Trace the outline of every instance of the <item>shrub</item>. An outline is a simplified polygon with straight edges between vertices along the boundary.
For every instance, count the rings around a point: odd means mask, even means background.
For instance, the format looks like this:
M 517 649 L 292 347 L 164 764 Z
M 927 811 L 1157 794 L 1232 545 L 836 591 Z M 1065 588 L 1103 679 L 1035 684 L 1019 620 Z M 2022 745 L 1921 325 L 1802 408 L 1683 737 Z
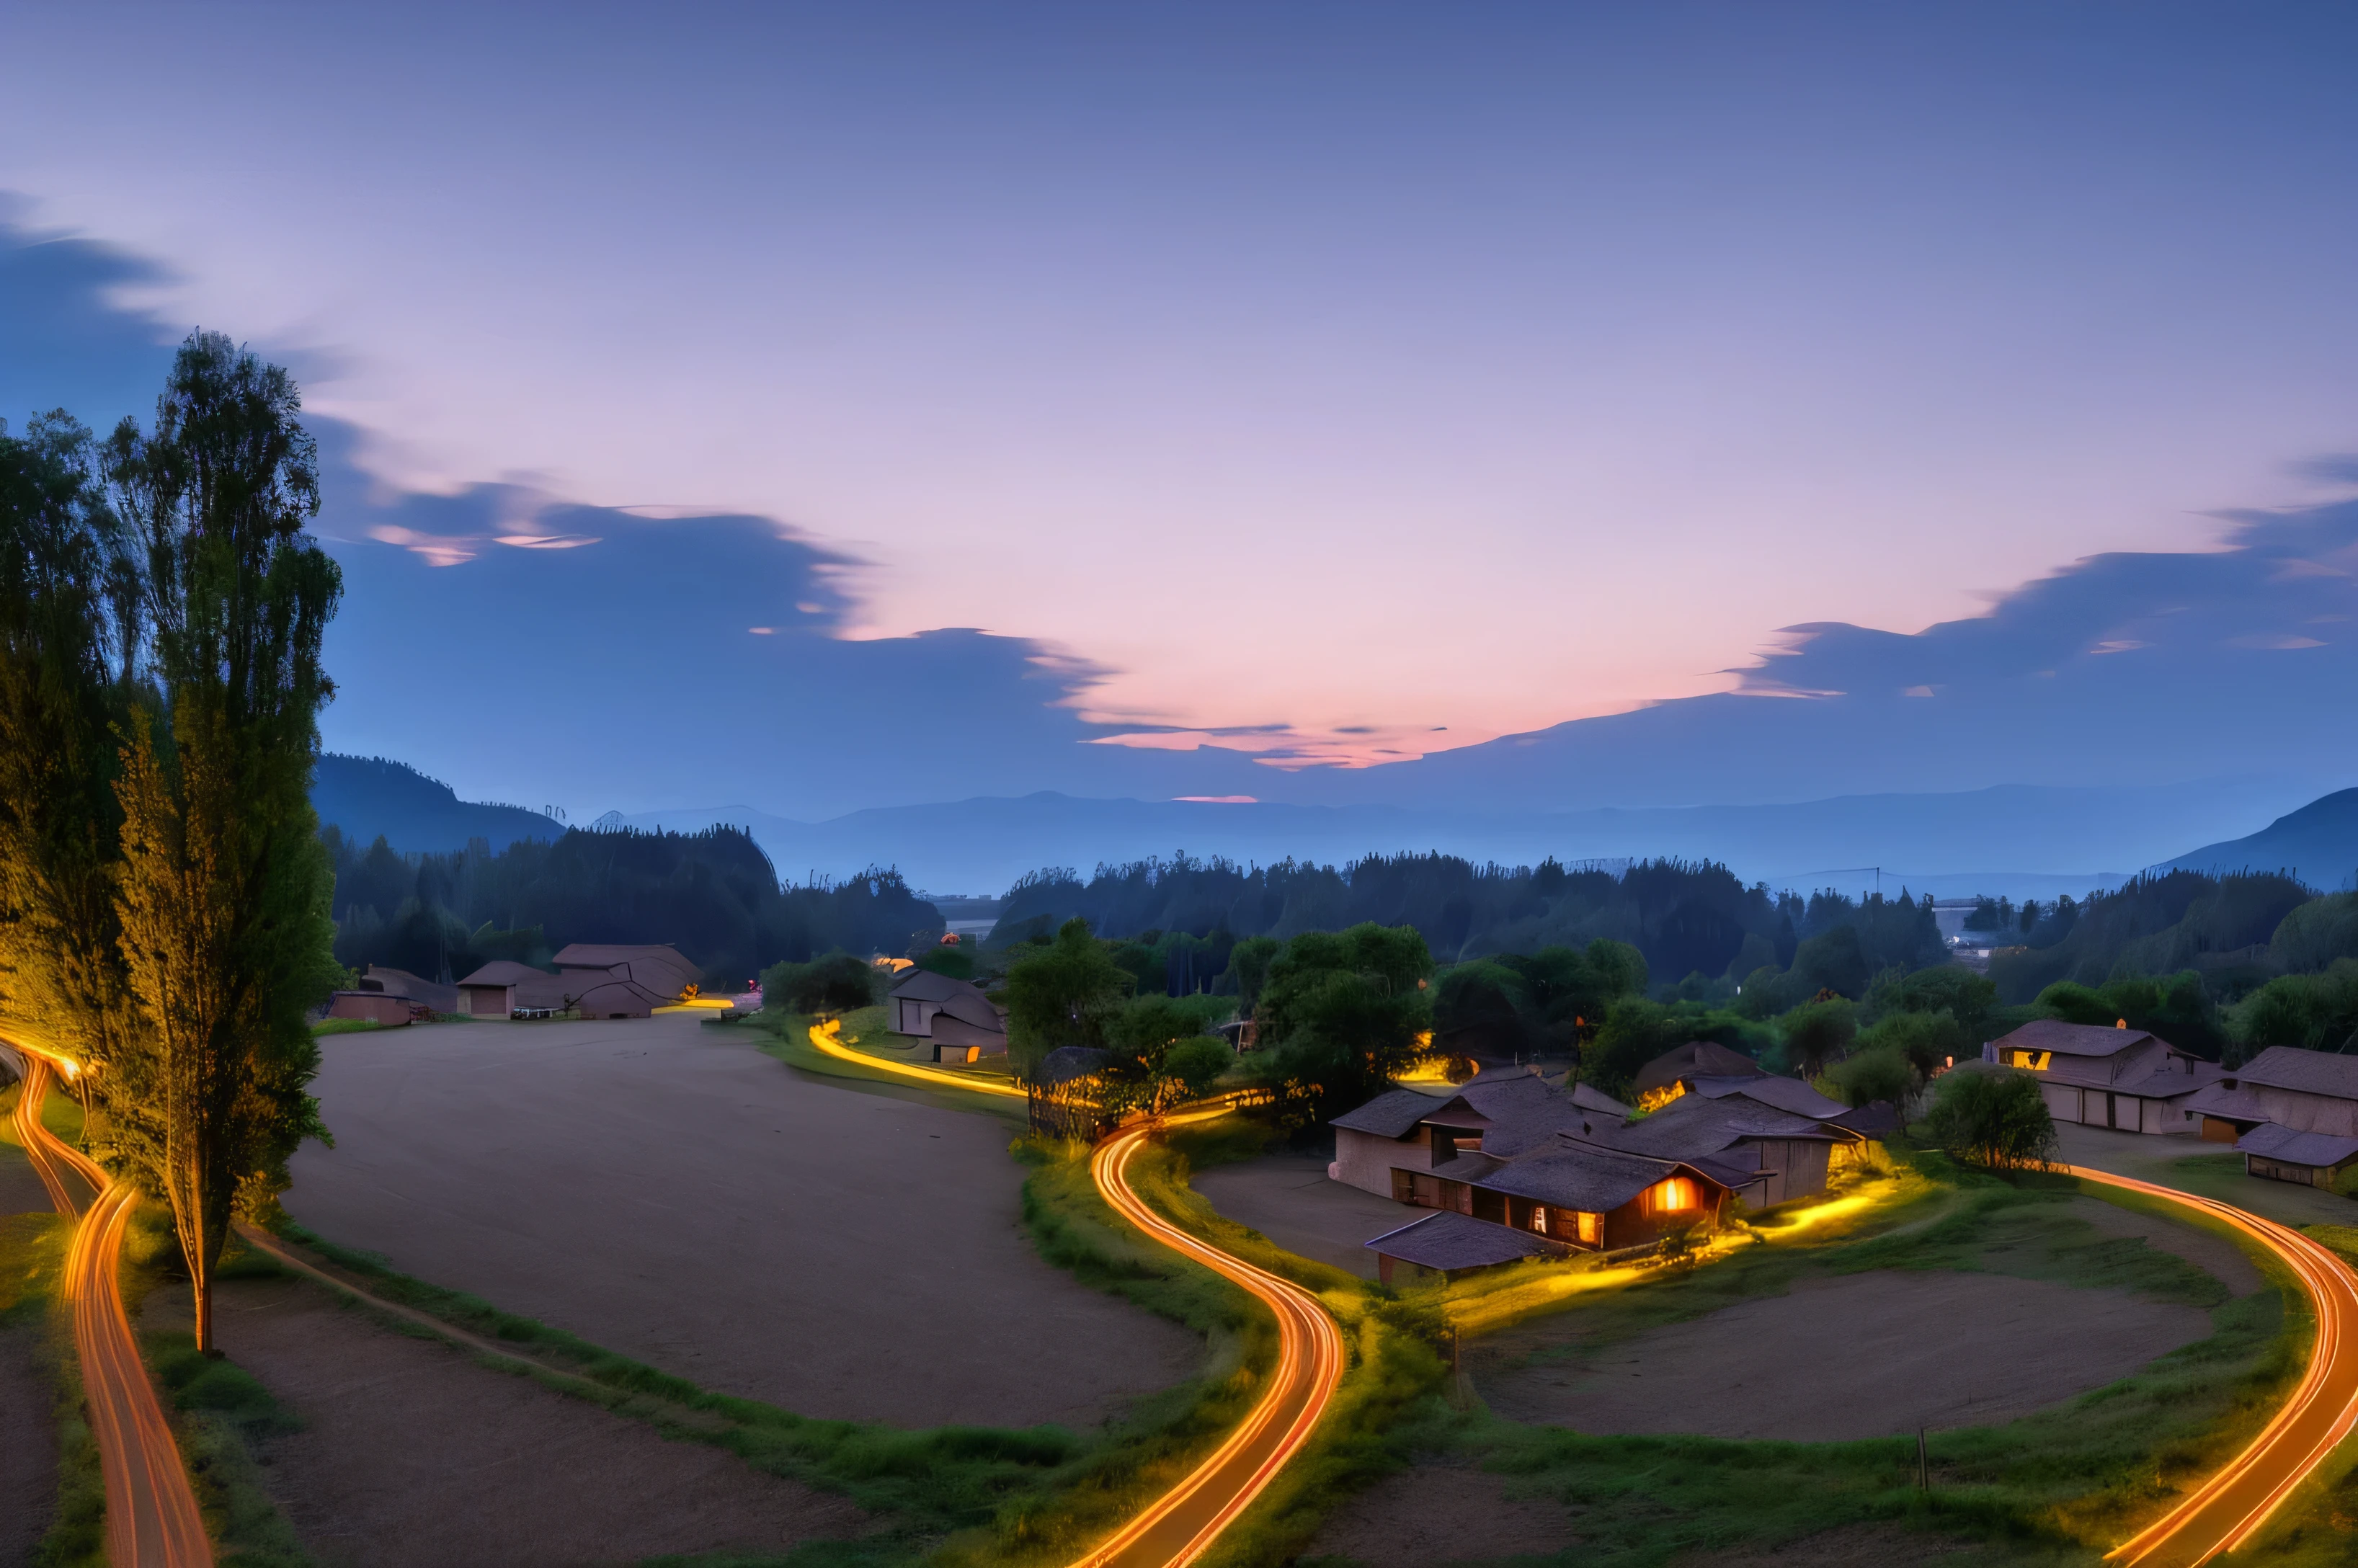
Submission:
M 1943 1075 L 1927 1125 L 1934 1141 L 1960 1160 L 2000 1170 L 2041 1167 L 2053 1162 L 2059 1146 L 2056 1130 L 2037 1080 L 2017 1072 L 1966 1069 Z
M 805 964 L 783 963 L 772 967 L 763 976 L 765 1002 L 803 1013 L 840 1013 L 870 1006 L 875 1000 L 875 971 L 868 962 L 839 950 Z

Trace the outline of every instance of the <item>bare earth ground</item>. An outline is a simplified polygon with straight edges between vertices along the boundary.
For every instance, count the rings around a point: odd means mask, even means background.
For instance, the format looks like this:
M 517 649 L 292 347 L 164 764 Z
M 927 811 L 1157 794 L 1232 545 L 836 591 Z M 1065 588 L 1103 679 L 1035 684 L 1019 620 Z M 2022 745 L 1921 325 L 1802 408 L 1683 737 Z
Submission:
M 38 1368 L 37 1324 L 24 1324 L 0 1332 L 0 1564 L 25 1562 L 48 1525 L 56 1491 L 56 1433 L 49 1385 Z M 0 1142 L 0 1215 L 51 1212 L 50 1200 L 20 1148 Z
M 2131 1210 L 2096 1198 L 2082 1196 L 2071 1201 L 2070 1212 L 2107 1238 L 2138 1237 L 2150 1247 L 2174 1254 L 2210 1273 L 2238 1298 L 2260 1290 L 2265 1281 L 2258 1268 L 2242 1249 L 2221 1234 L 2169 1221 L 2151 1213 Z
M 298 1152 L 286 1208 L 327 1240 L 384 1254 L 397 1270 L 482 1297 L 718 1390 L 764 1400 L 803 1414 L 925 1426 L 945 1423 L 1088 1425 L 1201 1369 L 1203 1342 L 1173 1325 L 1080 1284 L 1040 1260 L 1019 1227 L 1022 1168 L 1008 1155 L 1009 1120 L 831 1087 L 759 1054 L 747 1033 L 671 1014 L 648 1020 L 542 1024 L 449 1024 L 327 1037 L 317 1091 L 338 1145 Z
M 650 1428 L 479 1363 L 455 1347 L 392 1332 L 314 1283 L 289 1279 L 223 1281 L 216 1300 L 216 1328 L 228 1353 L 305 1422 L 303 1430 L 265 1442 L 264 1482 L 320 1568 L 442 1568 L 460 1563 L 501 1563 L 505 1568 L 572 1568 L 635 1563 L 652 1555 L 723 1551 L 780 1552 L 801 1541 L 856 1535 L 866 1517 L 849 1502 L 752 1469 L 720 1448 L 665 1440 Z M 155 1291 L 142 1311 L 145 1327 L 185 1326 L 189 1312 L 184 1285 Z
M 1191 1184 L 1223 1217 L 1258 1230 L 1281 1248 L 1369 1279 L 1376 1276 L 1376 1257 L 1362 1243 L 1421 1217 L 1423 1212 L 1327 1178 L 1325 1156 L 1282 1152 L 1195 1173 Z
M 57 1453 L 50 1390 L 36 1361 L 38 1327 L 22 1325 L 0 1332 L 0 1563 L 26 1563 L 48 1525 L 55 1497 Z
M 1552 1499 L 1509 1497 L 1504 1478 L 1468 1466 L 1420 1466 L 1393 1476 L 1334 1510 L 1303 1556 L 1341 1555 L 1378 1568 L 1430 1568 L 1444 1563 L 1557 1553 L 1579 1543 L 1568 1509 Z
M 1476 1387 L 1499 1416 L 1520 1422 L 1567 1426 L 1592 1434 L 1688 1433 L 1724 1438 L 1825 1442 L 2001 1422 L 2127 1375 L 2158 1357 L 2212 1332 L 2208 1312 L 2126 1295 L 1978 1272 L 1879 1271 L 1799 1283 L 1789 1295 L 1746 1301 L 1701 1319 L 1665 1326 L 1602 1348 L 1583 1362 L 1476 1371 Z M 1921 1332 L 1927 1322 L 1942 1325 L 1937 1336 Z

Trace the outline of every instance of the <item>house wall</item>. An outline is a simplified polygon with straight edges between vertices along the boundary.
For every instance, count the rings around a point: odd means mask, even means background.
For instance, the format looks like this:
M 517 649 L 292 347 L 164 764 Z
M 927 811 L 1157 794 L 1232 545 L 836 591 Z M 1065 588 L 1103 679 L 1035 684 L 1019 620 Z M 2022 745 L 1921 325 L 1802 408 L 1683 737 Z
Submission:
M 330 1018 L 367 1020 L 384 1025 L 406 1025 L 413 1022 L 409 1000 L 379 993 L 341 992 L 332 997 L 327 1014 Z
M 2324 1132 L 2342 1137 L 2358 1137 L 2358 1100 L 2248 1084 L 2242 1086 L 2254 1096 L 2267 1119 L 2295 1130 Z
M 1822 1141 L 1803 1140 L 1749 1140 L 1738 1146 L 1757 1152 L 1758 1163 L 1769 1173 L 1763 1186 L 1760 1206 L 1767 1207 L 1796 1198 L 1823 1193 L 1828 1185 L 1831 1146 Z
M 1692 1209 L 1658 1214 L 1650 1207 L 1650 1189 L 1603 1217 L 1603 1248 L 1609 1251 L 1648 1244 L 1669 1233 L 1700 1222 L 1715 1219 L 1720 1191 L 1698 1181 L 1700 1206 Z
M 930 1038 L 932 1019 L 941 1011 L 940 1003 L 903 998 L 893 999 L 895 1011 L 894 1032 L 921 1038 Z
M 1390 1198 L 1394 1195 L 1391 1172 L 1397 1167 L 1428 1173 L 1432 1168 L 1430 1146 L 1420 1130 L 1406 1140 L 1398 1140 L 1373 1133 L 1337 1128 L 1334 1179 Z
M 471 1017 L 504 1017 L 510 1014 L 513 988 L 502 986 L 473 986 L 460 988 L 460 999 L 463 1009 Z

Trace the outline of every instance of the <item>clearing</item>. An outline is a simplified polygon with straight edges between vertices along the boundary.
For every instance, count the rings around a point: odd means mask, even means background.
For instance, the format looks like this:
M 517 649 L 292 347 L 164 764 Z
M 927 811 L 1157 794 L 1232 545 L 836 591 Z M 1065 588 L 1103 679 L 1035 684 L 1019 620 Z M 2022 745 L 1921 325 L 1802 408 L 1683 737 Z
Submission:
M 1076 1281 L 1041 1260 L 1019 1226 L 1023 1170 L 1006 1152 L 1014 1127 L 1005 1119 L 842 1086 L 787 1068 L 756 1049 L 762 1036 L 677 1014 L 636 1021 L 437 1025 L 326 1037 L 317 1092 L 337 1147 L 307 1144 L 295 1158 L 287 1210 L 326 1240 L 382 1254 L 398 1271 L 481 1297 L 716 1390 L 759 1399 L 805 1415 L 920 1427 L 948 1423 L 1089 1426 L 1201 1370 L 1206 1348 L 1197 1336 Z
M 652 1428 L 482 1363 L 452 1346 L 393 1331 L 318 1284 L 292 1277 L 224 1280 L 216 1289 L 216 1326 L 228 1354 L 305 1423 L 301 1431 L 264 1440 L 262 1482 L 320 1568 L 425 1568 L 454 1563 L 497 1563 L 520 1568 L 633 1563 L 664 1552 L 783 1553 L 799 1542 L 856 1535 L 866 1517 L 849 1502 L 755 1470 L 720 1448 L 666 1439 Z M 189 1306 L 184 1283 L 153 1291 L 142 1310 L 143 1329 L 187 1331 Z
M 1284 1152 L 1194 1172 L 1190 1184 L 1223 1217 L 1259 1231 L 1282 1249 L 1366 1278 L 1377 1277 L 1376 1257 L 1363 1242 L 1420 1218 L 1424 1212 L 1327 1178 L 1327 1155 Z
M 1520 1367 L 1478 1379 L 1477 1388 L 1499 1417 L 1601 1434 L 1684 1433 L 1735 1439 L 1833 1442 L 2005 1422 L 2127 1375 L 2169 1351 L 2211 1335 L 2211 1314 L 2194 1306 L 1993 1274 L 1909 1270 L 1798 1281 L 1790 1294 L 1746 1301 L 1703 1318 L 1664 1326 L 1596 1350 L 1576 1363 Z

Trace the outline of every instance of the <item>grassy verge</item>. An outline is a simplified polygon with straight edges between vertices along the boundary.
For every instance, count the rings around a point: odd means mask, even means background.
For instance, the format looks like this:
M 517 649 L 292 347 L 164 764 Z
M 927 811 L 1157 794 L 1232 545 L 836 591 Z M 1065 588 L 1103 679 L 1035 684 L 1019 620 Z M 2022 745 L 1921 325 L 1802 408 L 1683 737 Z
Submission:
M 762 1052 L 800 1071 L 836 1081 L 839 1086 L 963 1111 L 990 1113 L 1020 1128 L 1028 1119 L 1023 1101 L 998 1095 L 961 1093 L 950 1087 L 936 1087 L 822 1053 L 809 1045 L 806 1031 L 815 1021 L 811 1016 L 765 1009 L 754 1021 Z M 880 1005 L 844 1015 L 841 1042 L 850 1048 L 888 1060 L 934 1065 L 905 1038 L 884 1030 L 885 1010 Z M 1006 1083 L 1003 1071 L 970 1069 L 977 1077 Z
M 1570 1510 L 1583 1563 L 1663 1564 L 1688 1552 L 1776 1547 L 1835 1527 L 1879 1522 L 1980 1541 L 2011 1560 L 2090 1561 L 2158 1513 L 2177 1489 L 2212 1472 L 2264 1423 L 2303 1364 L 2313 1330 L 2305 1298 L 2274 1260 L 2255 1252 L 2269 1286 L 2238 1301 L 2212 1276 L 2135 1238 L 2106 1237 L 2070 1211 L 2079 1184 L 2055 1177 L 2009 1184 L 1952 1169 L 1935 1157 L 1902 1162 L 1886 1189 L 1804 1211 L 1695 1269 L 1650 1271 L 1549 1299 L 1511 1279 L 1403 1292 L 1403 1302 L 1526 1324 L 1493 1352 L 1498 1367 L 1580 1361 L 1603 1345 L 1717 1311 L 1747 1297 L 1784 1293 L 1801 1280 L 1877 1270 L 1966 1270 L 2127 1292 L 2209 1310 L 2213 1332 L 2126 1379 L 2010 1424 L 1932 1434 L 1931 1491 L 1917 1492 L 1913 1438 L 1829 1444 L 1727 1442 L 1704 1438 L 1597 1436 L 1511 1422 L 1438 1398 L 1424 1398 L 1385 1437 L 1390 1463 L 1469 1463 L 1506 1478 L 1510 1492 L 1558 1501 Z M 1838 1366 L 1840 1325 L 1829 1324 L 1827 1346 L 1801 1349 Z M 2294 1509 L 2287 1524 L 2331 1517 L 2331 1500 Z M 1531 1312 L 1574 1302 L 1540 1335 Z

